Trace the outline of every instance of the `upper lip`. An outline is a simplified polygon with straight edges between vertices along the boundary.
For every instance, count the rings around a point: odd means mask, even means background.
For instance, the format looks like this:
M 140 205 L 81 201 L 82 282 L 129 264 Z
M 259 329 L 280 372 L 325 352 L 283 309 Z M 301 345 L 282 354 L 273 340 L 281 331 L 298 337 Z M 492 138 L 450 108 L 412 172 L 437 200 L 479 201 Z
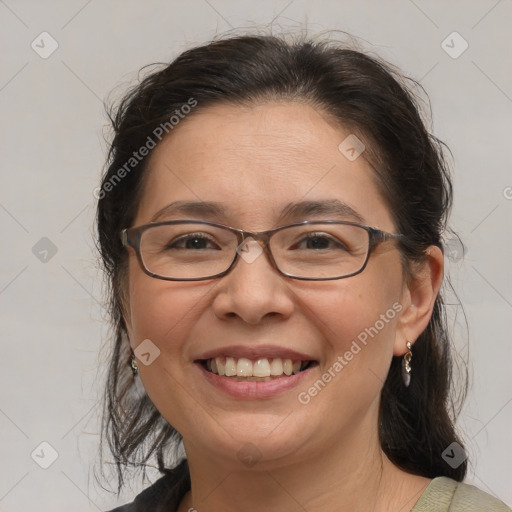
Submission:
M 315 360 L 312 356 L 284 347 L 272 345 L 250 346 L 236 345 L 232 345 L 216 349 L 211 350 L 203 353 L 194 358 L 194 360 L 206 360 L 224 356 L 238 358 L 246 358 L 252 360 L 256 360 L 262 358 L 278 358 L 295 360 L 308 361 Z

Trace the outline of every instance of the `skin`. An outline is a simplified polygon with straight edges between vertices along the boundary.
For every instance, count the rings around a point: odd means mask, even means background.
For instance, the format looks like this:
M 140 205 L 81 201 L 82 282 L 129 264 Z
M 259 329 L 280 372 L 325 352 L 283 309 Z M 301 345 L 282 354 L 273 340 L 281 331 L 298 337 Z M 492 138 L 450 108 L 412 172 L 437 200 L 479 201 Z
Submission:
M 130 249 L 126 317 L 132 349 L 148 337 L 162 351 L 150 366 L 139 364 L 139 375 L 148 394 L 162 415 L 182 434 L 191 472 L 192 487 L 178 510 L 219 511 L 330 511 L 334 510 L 367 511 L 410 510 L 431 480 L 406 473 L 393 465 L 382 452 L 378 437 L 379 396 L 393 357 L 405 354 L 407 341 L 414 342 L 427 325 L 443 276 L 443 255 L 437 247 L 430 247 L 425 265 L 406 283 L 398 251 L 392 241 L 377 246 L 362 274 L 341 280 L 313 282 L 293 280 L 278 274 L 263 254 L 250 264 L 240 259 L 229 275 L 213 280 L 187 283 L 158 280 L 145 275 Z M 306 200 L 341 199 L 360 214 L 366 224 L 391 233 L 396 232 L 391 215 L 373 179 L 373 170 L 363 156 L 350 163 L 337 148 L 349 133 L 328 121 L 321 113 L 304 103 L 280 102 L 247 107 L 219 105 L 189 116 L 152 152 L 147 179 L 134 226 L 149 223 L 157 212 L 174 200 L 217 201 L 227 207 L 222 219 L 179 214 L 166 219 L 192 218 L 215 221 L 248 230 L 261 231 L 280 225 L 278 218 L 286 204 Z M 200 352 L 233 344 L 276 344 L 312 355 L 319 363 L 304 384 L 266 400 L 242 400 L 229 397 L 209 384 L 192 361 Z M 398 301 L 403 309 L 305 406 L 296 399 L 299 392 L 306 390 L 346 352 L 357 335 L 375 322 Z M 236 453 L 248 443 L 256 446 L 261 457 L 251 469 L 242 464 Z M 317 215 L 293 221 L 326 219 Z

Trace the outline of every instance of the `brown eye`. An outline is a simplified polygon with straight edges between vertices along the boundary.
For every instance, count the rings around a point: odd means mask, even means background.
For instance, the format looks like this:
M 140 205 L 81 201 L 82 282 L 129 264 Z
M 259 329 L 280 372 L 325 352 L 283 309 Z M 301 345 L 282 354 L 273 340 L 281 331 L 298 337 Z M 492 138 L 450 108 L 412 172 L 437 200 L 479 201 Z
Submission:
M 345 244 L 339 239 L 323 233 L 310 233 L 304 237 L 301 241 L 291 247 L 291 249 L 298 249 L 321 250 L 348 250 Z
M 165 250 L 177 249 L 194 250 L 214 249 L 219 250 L 219 246 L 215 244 L 213 239 L 201 233 L 193 233 L 182 236 L 175 240 L 171 241 L 166 245 Z

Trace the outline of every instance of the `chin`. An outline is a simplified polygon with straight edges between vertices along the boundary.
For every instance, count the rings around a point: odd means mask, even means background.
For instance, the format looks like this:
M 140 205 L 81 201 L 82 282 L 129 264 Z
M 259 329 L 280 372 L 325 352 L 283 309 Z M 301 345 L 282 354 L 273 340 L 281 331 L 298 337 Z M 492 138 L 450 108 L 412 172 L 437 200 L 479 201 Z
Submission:
M 229 420 L 224 415 L 224 420 L 220 426 L 217 422 L 198 422 L 197 425 L 201 425 L 201 429 L 195 432 L 196 438 L 199 442 L 192 444 L 202 446 L 205 453 L 215 452 L 215 460 L 224 460 L 226 465 L 239 469 L 241 463 L 249 469 L 257 465 L 258 469 L 269 469 L 292 463 L 297 460 L 298 454 L 303 446 L 307 444 L 308 435 L 303 423 L 295 421 L 290 422 L 287 418 L 288 412 L 281 416 L 265 414 L 245 414 L 241 417 L 237 415 Z M 208 436 L 206 433 L 207 428 L 211 429 Z M 290 417 L 294 416 L 293 412 Z

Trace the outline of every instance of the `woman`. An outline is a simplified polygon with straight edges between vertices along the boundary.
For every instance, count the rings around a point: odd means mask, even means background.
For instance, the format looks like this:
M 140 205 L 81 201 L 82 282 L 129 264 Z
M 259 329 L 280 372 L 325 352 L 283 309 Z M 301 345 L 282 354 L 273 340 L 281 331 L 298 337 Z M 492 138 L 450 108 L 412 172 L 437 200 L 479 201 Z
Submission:
M 425 129 L 413 97 L 398 74 L 379 60 L 333 43 L 291 42 L 266 35 L 225 39 L 185 52 L 164 69 L 151 74 L 123 100 L 112 120 L 115 133 L 99 197 L 98 226 L 100 248 L 111 287 L 111 304 L 116 336 L 106 393 L 105 433 L 119 471 L 119 488 L 127 465 L 143 466 L 155 455 L 163 477 L 119 511 L 217 511 L 246 510 L 371 511 L 511 510 L 494 498 L 463 483 L 467 459 L 448 410 L 451 368 L 449 344 L 440 289 L 443 279 L 443 249 L 441 237 L 452 201 L 451 184 L 439 142 Z

